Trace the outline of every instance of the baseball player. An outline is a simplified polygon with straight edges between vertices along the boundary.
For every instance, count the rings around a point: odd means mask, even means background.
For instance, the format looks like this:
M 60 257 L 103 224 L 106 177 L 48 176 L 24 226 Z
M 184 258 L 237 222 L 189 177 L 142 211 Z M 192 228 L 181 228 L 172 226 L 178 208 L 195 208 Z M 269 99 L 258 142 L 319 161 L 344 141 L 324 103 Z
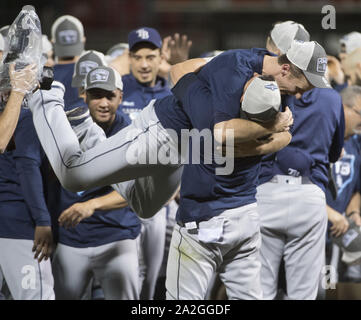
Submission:
M 325 235 L 327 222 L 325 195 L 325 190 L 328 180 L 327 172 L 329 162 L 336 162 L 342 150 L 344 129 L 344 119 L 341 98 L 334 90 L 330 89 L 324 77 L 327 63 L 326 52 L 319 46 L 304 46 L 305 42 L 293 41 L 289 49 L 285 48 L 287 57 L 296 64 L 303 67 L 302 71 L 310 82 L 315 84 L 315 76 L 319 75 L 319 87 L 304 93 L 297 98 L 293 96 L 284 97 L 284 105 L 289 105 L 295 116 L 295 120 L 292 130 L 292 141 L 287 147 L 273 155 L 263 157 L 260 178 L 260 184 L 257 189 L 257 201 L 260 215 L 262 239 L 260 253 L 262 264 L 261 280 L 265 299 L 275 299 L 277 292 L 278 277 L 280 262 L 284 259 L 287 290 L 287 296 L 291 299 L 316 299 L 317 291 L 321 272 L 324 262 Z M 285 28 L 284 32 L 293 32 L 289 29 Z M 316 52 L 323 53 L 316 58 Z
M 178 187 L 180 174 L 179 164 L 164 164 L 130 163 L 127 159 L 127 150 L 136 150 L 139 156 L 147 155 L 152 148 L 152 153 L 157 154 L 162 145 L 171 143 L 172 150 L 178 150 L 174 135 L 170 137 L 161 123 L 167 128 L 173 128 L 177 132 L 185 128 L 191 129 L 191 124 L 185 111 L 177 105 L 177 100 L 171 96 L 150 103 L 131 124 L 109 139 L 103 141 L 91 149 L 82 153 L 76 136 L 70 128 L 63 110 L 61 98 L 56 98 L 53 90 L 49 92 L 41 92 L 33 96 L 33 100 L 30 107 L 34 114 L 34 121 L 39 132 L 39 136 L 49 157 L 55 172 L 63 186 L 73 191 L 86 189 L 98 185 L 108 185 L 114 182 L 125 181 L 136 177 L 136 181 L 118 183 L 115 187 L 139 216 L 148 217 L 158 211 L 173 195 Z M 265 72 L 277 74 L 282 89 L 294 92 L 308 89 L 310 85 L 303 76 L 300 78 L 290 77 L 290 63 L 278 63 L 278 58 L 266 56 L 263 64 Z M 254 134 L 259 137 L 271 132 L 284 129 L 290 120 L 290 112 L 285 112 L 282 116 L 277 125 L 268 129 L 254 122 L 240 119 L 234 121 L 230 124 L 236 126 L 246 122 L 246 130 L 238 130 L 236 134 L 242 137 Z M 257 51 L 230 51 L 226 56 L 236 67 L 237 63 L 237 54 L 244 54 L 255 57 L 262 63 L 262 55 L 259 56 Z M 113 158 L 114 155 L 120 161 L 105 160 L 109 166 L 100 165 L 105 161 L 99 162 L 99 169 L 87 172 L 86 167 L 92 168 L 93 164 L 108 157 Z M 134 138 L 146 136 L 140 133 L 139 129 L 156 143 L 148 144 Z M 108 146 L 114 151 L 97 154 L 102 149 L 107 150 Z M 153 130 L 158 131 L 155 138 L 152 138 Z M 53 139 L 44 139 L 47 132 L 52 138 Z M 73 157 L 79 150 L 81 157 Z M 47 106 L 45 113 L 41 112 L 43 107 Z M 71 168 L 75 163 L 82 164 L 78 166 Z M 152 176 L 148 176 L 151 167 Z M 159 187 L 162 192 L 155 192 Z M 188 69 L 191 61 L 186 64 Z M 283 64 L 286 70 L 282 71 Z M 253 71 L 263 72 L 258 69 Z M 148 128 L 154 128 L 150 132 Z M 51 118 L 47 119 L 51 113 Z M 184 69 L 182 65 L 180 69 Z
M 83 25 L 77 18 L 69 15 L 65 15 L 58 18 L 53 24 L 51 28 L 51 38 L 54 48 L 54 52 L 56 59 L 56 63 L 54 67 L 54 80 L 61 82 L 65 87 L 64 101 L 65 105 L 65 110 L 70 110 L 76 107 L 85 105 L 84 101 L 78 95 L 77 89 L 71 86 L 75 63 L 84 50 L 85 41 Z
M 206 106 L 202 105 L 202 108 L 198 107 L 198 110 L 202 110 L 202 112 L 206 112 L 207 108 L 220 102 L 225 103 L 224 109 L 232 107 L 235 114 L 237 112 L 237 116 L 235 115 L 230 119 L 229 126 L 239 124 L 243 122 L 239 117 L 240 110 L 239 109 L 239 103 L 244 88 L 238 89 L 240 85 L 245 84 L 246 80 L 250 80 L 246 76 L 242 79 L 238 79 L 240 73 L 237 72 L 238 78 L 235 75 L 233 87 L 229 85 L 229 80 L 227 83 L 227 88 L 224 87 L 225 82 L 220 75 L 224 72 L 224 77 L 234 79 L 228 74 L 233 71 L 232 66 L 242 69 L 246 69 L 240 74 L 245 74 L 249 77 L 253 76 L 253 72 L 263 73 L 274 73 L 278 80 L 279 84 L 283 91 L 289 91 L 294 92 L 306 90 L 312 86 L 307 82 L 302 73 L 298 77 L 290 77 L 290 67 L 294 67 L 289 63 L 279 63 L 277 57 L 265 56 L 266 51 L 260 52 L 254 49 L 252 50 L 236 50 L 225 53 L 216 58 L 209 63 L 210 67 L 204 67 L 198 75 L 199 77 L 204 70 L 203 78 L 211 80 L 207 82 L 214 86 L 219 86 L 228 92 L 230 88 L 234 89 L 236 93 L 230 97 L 234 100 L 229 101 L 229 96 L 224 100 L 219 97 L 213 101 L 205 101 L 207 102 Z M 249 282 L 251 283 L 255 281 L 254 287 L 254 291 L 251 290 L 249 293 L 245 293 L 241 287 L 245 287 L 241 285 L 234 288 L 228 287 L 229 291 L 229 296 L 232 298 L 240 297 L 257 298 L 261 298 L 260 286 L 257 286 L 257 278 L 260 266 L 257 259 L 257 248 L 259 244 L 258 240 L 257 222 L 257 218 L 255 215 L 254 220 L 251 217 L 245 224 L 248 232 L 252 233 L 246 235 L 252 237 L 253 241 L 249 243 L 250 247 L 249 249 L 252 254 L 249 259 L 243 259 L 243 263 L 249 262 L 248 266 L 252 266 L 252 271 L 250 275 L 244 275 L 244 282 Z M 194 294 L 197 298 L 203 297 L 207 288 L 207 278 L 203 279 L 198 276 L 193 272 L 196 278 L 191 278 L 188 282 L 184 281 L 180 284 L 183 286 L 180 295 L 177 289 L 177 283 L 174 277 L 167 280 L 168 297 L 172 297 L 184 299 L 191 290 L 183 290 L 185 287 L 190 286 L 195 289 Z M 197 118 L 192 110 L 197 110 L 197 108 L 189 108 L 185 105 L 182 105 L 182 109 L 176 108 L 170 104 L 174 97 L 160 99 L 154 103 L 155 109 L 158 110 L 160 104 L 167 111 L 164 113 L 158 113 L 159 120 L 167 127 L 169 128 L 171 123 L 180 116 L 179 112 L 183 109 L 189 114 L 195 123 L 197 123 Z M 255 209 L 253 204 L 248 208 L 246 204 L 251 204 L 254 198 L 255 190 L 254 190 L 253 194 L 248 195 L 248 199 L 243 202 L 241 200 L 230 203 L 226 202 L 221 205 L 235 206 L 237 209 L 244 204 L 241 210 L 243 216 L 245 216 L 244 211 L 248 212 L 251 216 Z M 247 126 L 246 135 L 251 137 L 251 139 L 263 136 L 270 131 L 257 124 L 250 122 L 246 122 Z M 199 221 L 205 220 L 210 219 L 214 216 L 216 216 L 222 212 L 222 210 L 216 210 L 211 212 L 211 216 L 202 216 L 198 214 Z M 191 222 L 195 217 L 187 217 L 188 210 L 186 210 L 185 216 L 178 217 L 177 221 L 184 223 Z M 227 123 L 225 114 L 219 111 L 217 114 L 216 110 L 212 113 L 208 113 L 206 118 L 215 114 L 221 116 L 223 115 L 223 125 Z M 237 132 L 237 138 L 244 142 L 243 136 L 245 132 L 239 129 L 244 129 L 240 125 Z M 242 64 L 238 66 L 239 56 L 240 55 L 248 58 L 246 65 Z M 282 131 L 290 125 L 288 112 L 283 114 L 286 118 L 286 125 L 279 131 Z M 138 121 L 138 119 L 142 119 L 142 115 L 149 109 L 145 108 L 130 126 Z M 253 176 L 256 180 L 257 174 L 257 170 L 250 169 L 252 174 L 249 171 L 249 177 Z M 237 241 L 242 238 L 238 233 L 246 231 L 243 228 L 241 231 L 237 230 L 236 234 Z M 193 182 L 198 179 L 193 180 L 187 179 L 195 184 L 193 187 L 197 188 L 197 192 L 203 190 Z M 172 124 L 173 128 L 178 129 L 179 131 L 180 121 L 177 120 L 177 126 Z M 99 146 L 104 144 L 104 141 L 92 149 L 85 152 L 84 154 L 95 149 Z M 222 96 L 222 90 L 211 90 L 216 93 Z M 216 230 L 222 234 L 222 227 L 219 229 L 216 222 Z M 35 122 L 37 122 L 37 111 L 33 109 L 35 117 Z M 237 266 L 235 266 L 234 270 L 243 270 L 244 268 Z M 250 185 L 242 185 L 239 187 L 249 189 Z M 171 254 L 170 255 L 169 261 L 175 261 Z M 168 274 L 172 274 L 171 269 L 173 267 L 169 267 Z M 305 45 L 306 47 L 310 46 L 309 42 L 301 45 Z M 214 74 L 217 74 L 217 81 L 213 78 Z M 240 190 L 232 190 L 232 193 L 240 192 Z M 227 272 L 225 277 L 223 280 L 227 281 L 226 277 L 230 274 Z M 186 117 L 182 117 L 183 121 L 188 121 Z M 184 265 L 182 263 L 182 269 L 184 268 L 189 269 Z M 232 186 L 239 183 L 232 182 Z M 193 211 L 194 207 L 194 202 L 191 206 Z M 198 117 L 199 122 L 203 117 Z M 182 228 L 186 234 L 186 228 Z M 235 104 L 237 100 L 237 111 Z M 224 66 L 228 67 L 224 71 Z M 228 209 L 223 207 L 223 211 Z M 178 241 L 175 237 L 173 241 Z M 56 118 L 59 119 L 60 113 Z M 52 123 L 55 118 L 50 120 Z M 249 66 L 253 66 L 252 70 Z M 52 108 L 53 112 L 56 108 Z M 228 117 L 232 117 L 232 115 L 228 115 Z M 115 178 L 116 174 L 111 178 Z M 206 210 L 207 214 L 210 210 Z M 215 69 L 220 72 L 215 72 Z M 234 261 L 239 261 L 239 258 Z M 320 54 L 318 52 L 314 55 Z M 233 101 L 232 105 L 229 103 Z M 172 245 L 171 251 L 174 247 Z M 222 109 L 220 105 L 217 107 L 221 108 Z M 312 43 L 310 44 L 314 45 L 316 44 Z M 186 94 L 190 94 L 187 91 Z M 236 99 L 237 95 L 239 99 Z M 145 122 L 149 124 L 149 121 Z M 251 131 L 253 126 L 253 132 Z M 117 136 L 113 136 L 114 139 Z M 287 144 L 288 143 L 289 139 L 288 137 Z M 243 177 L 241 181 L 244 181 Z M 211 274 L 207 275 L 211 277 Z M 322 73 L 320 77 L 324 74 Z M 119 179 L 119 174 L 117 178 Z M 211 271 L 211 273 L 216 270 Z M 63 134 L 64 130 L 62 130 Z
M 17 300 L 54 300 L 53 279 L 49 257 L 52 250 L 52 236 L 50 215 L 46 206 L 43 181 L 47 166 L 45 155 L 40 146 L 32 121 L 31 112 L 23 108 L 14 135 L 14 149 L 9 149 L 0 156 L 0 183 L 1 187 L 0 210 L 0 244 L 1 248 L 0 261 L 0 269 L 9 288 L 12 297 Z
M 92 278 L 96 278 L 100 283 L 104 293 L 105 299 L 139 299 L 138 286 L 138 256 L 136 240 L 140 232 L 140 222 L 136 214 L 128 208 L 118 209 L 126 206 L 126 202 L 114 198 L 113 189 L 108 187 L 90 189 L 83 192 L 73 193 L 61 188 L 60 201 L 60 211 L 63 217 L 81 213 L 90 216 L 76 225 L 72 224 L 73 228 L 59 227 L 59 242 L 53 258 L 53 265 L 55 285 L 55 291 L 57 299 L 79 299 L 85 296 Z M 122 97 L 121 93 L 123 88 L 120 76 L 112 68 L 102 66 L 91 69 L 101 72 L 109 72 L 110 76 L 107 81 L 95 81 L 86 83 L 86 98 L 91 116 L 94 120 L 104 131 L 108 138 L 127 125 L 126 121 L 116 112 Z M 80 63 L 89 60 L 79 59 Z M 64 222 L 67 227 L 72 226 Z
M 361 226 L 360 209 L 360 160 L 361 142 L 359 134 L 361 127 L 361 87 L 357 86 L 348 86 L 341 93 L 345 117 L 345 136 L 344 151 L 342 156 L 332 167 L 332 171 L 337 187 L 337 197 L 334 199 L 328 187 L 326 190 L 327 212 L 330 225 L 328 236 L 329 241 L 331 237 L 341 237 L 349 228 L 349 223 L 346 217 L 350 217 L 357 225 Z M 339 250 L 334 244 L 332 250 L 332 257 L 329 253 L 325 256 L 337 271 Z M 360 266 L 346 270 L 346 277 L 349 270 L 350 278 L 354 276 L 352 271 L 359 269 Z M 358 275 L 356 278 L 360 276 L 359 270 Z M 332 248 L 329 245 L 327 249 Z M 333 281 L 338 282 L 334 278 Z

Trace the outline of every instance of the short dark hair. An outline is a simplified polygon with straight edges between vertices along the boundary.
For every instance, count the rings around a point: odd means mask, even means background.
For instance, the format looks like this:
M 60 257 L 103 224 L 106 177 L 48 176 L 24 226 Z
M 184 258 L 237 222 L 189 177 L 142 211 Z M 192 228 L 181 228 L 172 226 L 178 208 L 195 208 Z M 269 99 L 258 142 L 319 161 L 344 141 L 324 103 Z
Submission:
M 261 75 L 258 77 L 262 80 L 267 81 L 275 81 L 275 80 L 274 76 L 270 75 Z
M 161 49 L 151 43 L 146 41 L 142 41 L 135 44 L 130 50 L 130 52 L 134 53 L 140 49 L 145 48 L 147 48 L 152 50 Z
M 279 56 L 278 57 L 278 63 L 279 65 L 288 64 L 290 65 L 290 71 L 292 76 L 296 78 L 301 78 L 299 77 L 303 76 L 303 71 L 291 62 L 289 60 L 286 55 L 287 54 L 283 54 Z

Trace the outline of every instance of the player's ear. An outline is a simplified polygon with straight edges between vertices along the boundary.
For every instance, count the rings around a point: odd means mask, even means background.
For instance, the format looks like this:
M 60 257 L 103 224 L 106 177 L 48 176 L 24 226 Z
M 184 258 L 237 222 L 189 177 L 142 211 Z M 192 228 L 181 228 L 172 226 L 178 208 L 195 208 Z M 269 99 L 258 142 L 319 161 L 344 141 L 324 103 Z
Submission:
M 119 104 L 122 103 L 123 95 L 123 91 L 120 91 L 119 89 L 120 95 L 119 100 Z
M 290 65 L 288 64 L 282 64 L 281 67 L 281 75 L 284 77 L 289 75 L 290 73 Z

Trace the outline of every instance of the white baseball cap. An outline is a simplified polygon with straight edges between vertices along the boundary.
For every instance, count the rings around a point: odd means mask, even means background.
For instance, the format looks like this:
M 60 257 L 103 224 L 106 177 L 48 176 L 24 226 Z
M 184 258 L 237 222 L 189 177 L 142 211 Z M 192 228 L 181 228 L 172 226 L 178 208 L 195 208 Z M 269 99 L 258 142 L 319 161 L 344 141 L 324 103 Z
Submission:
M 255 77 L 252 81 L 246 90 L 242 102 L 241 109 L 246 115 L 249 120 L 259 121 L 262 122 L 266 122 L 274 119 L 275 115 L 279 112 L 281 103 L 281 96 L 279 88 L 277 85 L 276 81 L 265 80 L 260 77 Z
M 343 36 L 340 40 L 340 44 L 345 46 L 346 53 L 349 54 L 353 52 L 355 50 L 361 47 L 361 33 L 354 31 L 350 33 Z
M 309 34 L 302 24 L 297 23 L 293 21 L 286 21 L 279 23 L 275 24 L 275 25 L 271 31 L 270 36 L 273 41 L 277 47 L 283 54 L 287 52 L 291 45 L 293 40 L 297 40 L 308 41 L 311 39 Z
M 332 88 L 328 82 L 325 77 L 325 73 L 327 68 L 327 57 L 326 53 L 324 49 L 320 44 L 315 41 L 306 42 L 298 40 L 294 40 L 291 45 L 290 49 L 287 51 L 286 55 L 290 62 L 302 70 L 305 76 L 310 83 L 314 86 L 318 88 Z

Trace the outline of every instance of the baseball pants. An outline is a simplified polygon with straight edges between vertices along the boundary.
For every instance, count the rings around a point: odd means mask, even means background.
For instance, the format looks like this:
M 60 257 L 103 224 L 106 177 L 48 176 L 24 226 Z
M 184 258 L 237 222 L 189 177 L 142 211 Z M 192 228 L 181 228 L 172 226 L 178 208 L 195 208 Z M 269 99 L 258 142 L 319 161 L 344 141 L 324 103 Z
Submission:
M 34 257 L 34 253 L 32 252 L 33 240 L 0 238 L 0 272 L 5 281 L 14 300 L 54 300 L 55 298 L 53 287 L 54 287 L 54 282 L 52 273 L 50 260 L 38 262 Z
M 127 200 L 129 205 L 140 217 L 148 218 L 160 210 L 175 193 L 179 187 L 182 170 L 180 157 L 178 151 L 178 143 L 161 125 L 155 113 L 153 106 L 155 99 L 148 105 L 130 125 L 108 139 L 94 138 L 100 143 L 93 143 L 94 147 L 85 151 L 81 150 L 86 147 L 86 143 L 80 146 L 77 135 L 72 129 L 63 110 L 64 102 L 58 91 L 53 89 L 49 91 L 38 90 L 34 93 L 28 104 L 33 114 L 33 120 L 39 139 L 56 175 L 63 186 L 71 191 L 85 190 L 97 186 L 111 185 Z M 94 130 L 86 137 L 90 142 L 99 131 Z
M 140 260 L 139 258 L 140 280 L 140 299 L 145 300 L 151 300 L 153 299 L 157 281 L 164 255 L 165 241 L 167 220 L 166 213 L 166 207 L 164 207 L 155 215 L 151 218 L 147 219 L 141 219 L 142 226 L 140 235 L 137 239 L 138 241 Z
M 294 300 L 316 299 L 322 269 L 325 263 L 325 244 L 327 221 L 325 193 L 316 185 L 311 183 L 307 184 L 301 184 L 301 177 L 284 176 L 276 175 L 277 182 L 268 182 L 261 185 L 257 188 L 257 202 L 261 223 L 262 245 L 260 251 L 262 264 L 261 279 L 264 299 L 274 299 L 277 293 L 278 275 L 281 259 L 284 258 L 287 292 L 287 298 Z
M 110 300 L 135 300 L 139 299 L 138 288 L 138 255 L 137 251 L 136 240 L 127 239 L 95 247 L 81 248 L 77 248 L 58 243 L 52 262 L 55 285 L 56 299 L 78 300 L 90 296 L 91 284 L 94 277 L 99 281 L 104 293 L 105 299 Z
M 214 272 L 219 272 L 220 277 L 226 288 L 228 299 L 241 299 L 245 300 L 256 299 L 262 299 L 262 294 L 260 278 L 261 264 L 259 257 L 259 249 L 261 242 L 257 205 L 256 203 L 225 211 L 220 215 L 199 223 L 197 229 L 188 230 L 176 224 L 173 232 L 168 259 L 166 282 L 167 300 L 204 300 Z

